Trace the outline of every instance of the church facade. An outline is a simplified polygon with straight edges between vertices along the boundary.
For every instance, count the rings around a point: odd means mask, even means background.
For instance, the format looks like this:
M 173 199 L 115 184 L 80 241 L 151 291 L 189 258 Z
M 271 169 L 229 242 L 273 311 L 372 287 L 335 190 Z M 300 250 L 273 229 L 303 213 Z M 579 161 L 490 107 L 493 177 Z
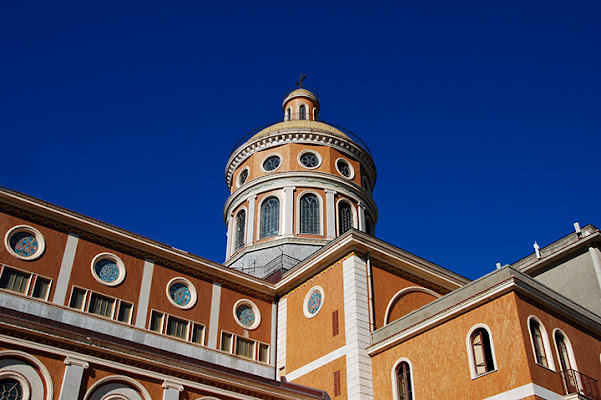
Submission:
M 283 119 L 244 138 L 232 153 L 225 168 L 230 195 L 223 210 L 228 232 L 225 263 L 220 264 L 3 187 L 0 191 L 0 233 L 5 241 L 0 249 L 0 400 L 50 400 L 349 399 L 425 400 L 430 399 L 582 399 L 601 400 L 598 384 L 601 374 L 601 232 L 592 225 L 584 226 L 517 262 L 473 281 L 376 238 L 377 208 L 371 194 L 377 178 L 375 164 L 366 145 L 352 133 L 319 120 L 320 102 L 316 92 L 302 87 L 286 94 L 282 105 Z

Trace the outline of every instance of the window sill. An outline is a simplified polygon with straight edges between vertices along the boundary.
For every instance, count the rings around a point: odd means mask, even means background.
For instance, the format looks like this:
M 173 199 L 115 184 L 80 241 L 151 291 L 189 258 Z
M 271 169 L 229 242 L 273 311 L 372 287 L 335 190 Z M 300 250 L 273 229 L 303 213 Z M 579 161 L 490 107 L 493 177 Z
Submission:
M 472 380 L 474 380 L 488 375 L 498 371 L 497 369 L 478 375 L 472 376 Z

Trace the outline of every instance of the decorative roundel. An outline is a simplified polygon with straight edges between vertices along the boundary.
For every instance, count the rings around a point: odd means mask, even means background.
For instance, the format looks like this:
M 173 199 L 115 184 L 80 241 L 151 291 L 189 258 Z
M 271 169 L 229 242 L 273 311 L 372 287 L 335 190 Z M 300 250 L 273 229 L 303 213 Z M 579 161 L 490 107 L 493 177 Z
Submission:
M 110 253 L 100 253 L 92 260 L 91 267 L 92 274 L 97 281 L 107 286 L 116 286 L 122 283 L 126 275 L 126 270 L 123 261 L 115 255 Z
M 354 172 L 353 168 L 347 160 L 341 158 L 336 160 L 336 167 L 339 173 L 343 176 L 347 178 L 352 179 L 354 176 Z
M 24 225 L 19 225 L 10 229 L 5 236 L 5 245 L 10 254 L 22 260 L 33 260 L 38 258 L 43 254 L 45 247 L 45 242 L 41 233 L 36 229 L 32 227 Z
M 303 304 L 303 309 L 304 315 L 308 318 L 312 318 L 316 316 L 322 308 L 324 300 L 324 292 L 322 288 L 317 285 L 310 290 L 305 297 Z
M 15 400 L 22 400 L 30 399 L 31 393 L 31 388 L 28 379 L 21 373 L 10 370 L 5 370 L 0 372 L 0 399 Z M 29 367 L 26 369 L 27 375 L 31 375 L 32 371 L 28 371 Z
M 275 170 L 279 167 L 281 163 L 281 159 L 279 155 L 271 155 L 266 158 L 263 162 L 262 166 L 263 168 L 266 172 L 270 172 Z
M 191 282 L 184 278 L 179 277 L 171 279 L 167 286 L 167 296 L 170 302 L 175 306 L 182 309 L 189 309 L 195 305 L 197 298 L 197 294 L 195 289 Z
M 259 325 L 261 320 L 260 313 L 257 306 L 249 300 L 243 299 L 236 302 L 233 309 L 235 321 L 242 327 L 249 330 L 256 329 Z
M 306 168 L 310 169 L 314 169 L 318 167 L 321 163 L 321 159 L 318 154 L 315 153 L 311 151 L 304 151 L 299 154 L 299 156 L 298 160 L 301 165 Z
M 249 169 L 250 168 L 246 167 L 239 173 L 237 183 L 238 186 L 242 186 L 246 181 L 248 179 L 249 173 Z

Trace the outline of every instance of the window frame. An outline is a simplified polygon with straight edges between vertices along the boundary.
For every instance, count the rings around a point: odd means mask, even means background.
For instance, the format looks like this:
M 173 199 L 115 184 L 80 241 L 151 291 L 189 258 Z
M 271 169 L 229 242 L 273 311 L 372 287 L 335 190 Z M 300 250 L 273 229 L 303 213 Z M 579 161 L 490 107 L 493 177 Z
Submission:
M 105 252 L 98 254 L 92 259 L 91 266 L 91 272 L 96 281 L 105 286 L 114 287 L 119 285 L 125 280 L 126 274 L 126 269 L 124 264 L 122 260 L 116 255 L 112 253 Z M 102 280 L 98 275 L 96 269 L 96 264 L 104 259 L 112 260 L 116 265 L 119 271 L 119 275 L 115 281 L 111 282 L 107 282 Z
M 239 335 L 229 331 L 221 330 L 219 337 L 220 338 L 218 350 L 224 353 L 232 355 L 243 359 L 252 361 L 260 363 L 264 365 L 271 365 L 271 345 L 267 343 Z M 253 350 L 253 357 L 251 358 L 243 355 L 237 354 L 237 347 L 238 339 L 244 340 L 252 342 Z M 259 361 L 259 354 L 261 346 L 265 347 L 267 351 L 267 357 L 266 361 Z M 229 350 L 223 350 L 224 339 L 223 341 L 224 335 L 229 336 L 230 346 Z
M 281 168 L 283 163 L 283 158 L 281 154 L 277 153 L 268 153 L 262 160 L 260 164 L 261 170 L 265 173 L 269 174 L 274 172 Z M 277 167 L 272 170 L 267 170 L 263 167 L 268 158 L 274 157 L 274 156 L 279 158 L 279 163 Z
M 34 298 L 40 300 L 45 301 L 49 301 L 50 294 L 52 287 L 53 279 L 46 276 L 42 275 L 3 264 L 0 264 L 0 280 L 6 271 L 4 270 L 14 271 L 25 275 L 29 275 L 29 279 L 25 293 L 23 293 L 7 288 L 0 288 L 0 290 L 4 290 L 13 293 Z M 45 298 L 43 297 L 38 297 L 34 296 L 34 293 L 38 279 L 39 278 L 48 281 L 48 287 Z
M 307 149 L 298 153 L 297 158 L 297 162 L 302 168 L 312 170 L 319 168 L 322 164 L 323 163 L 323 159 L 321 155 L 315 150 L 311 149 Z M 311 154 L 315 155 L 318 160 L 318 161 L 317 165 L 313 167 L 309 167 L 303 164 L 301 160 L 301 157 L 307 153 L 311 153 Z
M 353 219 L 352 224 L 352 228 L 358 229 L 358 218 L 357 211 L 355 207 L 351 201 L 345 198 L 342 198 L 337 201 L 336 206 L 336 228 L 337 236 L 344 234 L 340 232 L 340 207 L 341 203 L 347 203 L 350 207 Z
M 279 196 L 274 193 L 269 193 L 259 202 L 258 207 L 258 213 L 257 234 L 258 240 L 267 239 L 276 237 L 281 236 L 282 224 L 281 225 L 283 208 L 282 205 L 283 204 L 282 200 Z M 278 230 L 275 234 L 267 236 L 262 236 L 263 218 L 263 206 L 265 202 L 272 198 L 277 199 L 278 203 L 278 211 L 277 215 L 278 221 Z
M 6 233 L 4 243 L 7 250 L 12 256 L 18 259 L 26 261 L 31 261 L 35 260 L 39 258 L 43 255 L 45 251 L 46 245 L 44 237 L 41 232 L 37 229 L 31 226 L 27 225 L 16 225 L 9 229 Z M 22 232 L 26 232 L 32 234 L 35 238 L 38 244 L 38 249 L 34 254 L 27 256 L 23 256 L 16 253 L 12 248 L 10 244 L 10 240 L 12 236 Z
M 244 185 L 247 182 L 250 175 L 250 168 L 247 166 L 245 166 L 239 171 L 236 180 L 236 187 L 240 187 Z M 241 178 L 242 174 L 245 171 L 247 171 L 247 175 L 245 180 L 243 181 L 245 182 L 241 182 Z
M 71 286 L 71 293 L 67 303 L 67 307 L 72 310 L 76 310 L 82 312 L 102 318 L 107 319 L 120 324 L 132 325 L 133 318 L 135 307 L 134 303 L 126 300 L 88 289 L 75 285 Z M 113 309 L 110 317 L 90 311 L 91 300 L 94 295 L 106 298 L 114 301 L 113 305 Z M 130 310 L 128 322 L 118 320 L 120 310 L 123 303 L 124 303 L 130 306 Z M 79 291 L 83 293 L 82 307 L 78 308 L 71 305 L 75 291 Z
M 345 158 L 340 157 L 336 159 L 334 164 L 337 172 L 344 178 L 349 180 L 353 180 L 355 176 L 355 171 L 350 161 Z M 342 161 L 347 164 L 349 168 L 350 174 L 348 177 L 343 174 L 340 170 L 338 166 L 338 162 Z
M 299 120 L 308 120 L 308 107 L 305 103 L 301 103 L 299 106 Z
M 233 232 L 234 237 L 233 244 L 233 253 L 235 253 L 246 245 L 246 235 L 247 225 L 248 221 L 247 221 L 249 213 L 245 207 L 241 207 L 236 213 L 234 217 Z M 241 213 L 245 213 L 244 221 L 244 225 L 241 230 L 242 236 L 241 242 L 238 247 L 239 220 L 239 216 Z
M 473 326 L 469 331 L 466 337 L 466 348 L 468 356 L 469 365 L 471 378 L 473 380 L 497 371 L 498 369 L 496 358 L 495 349 L 492 333 L 490 328 L 486 324 L 480 323 Z M 487 331 L 489 343 L 492 363 L 492 369 L 489 370 L 483 373 L 478 373 L 476 367 L 475 359 L 474 350 L 472 342 L 472 337 L 476 332 L 478 330 L 483 330 Z
M 320 236 L 324 236 L 324 217 L 323 206 L 324 202 L 322 196 L 314 190 L 306 190 L 296 195 L 296 230 L 297 234 Z M 301 219 L 302 217 L 302 211 L 301 202 L 303 197 L 309 195 L 313 195 L 317 197 L 319 210 L 318 222 L 319 224 L 319 233 L 307 233 L 301 231 L 302 225 Z
M 536 364 L 544 368 L 551 370 L 555 372 L 556 371 L 554 361 L 551 350 L 551 347 L 547 331 L 544 325 L 540 320 L 540 319 L 533 315 L 532 315 L 527 318 L 528 329 L 530 337 L 530 341 L 533 353 L 533 356 Z M 538 362 L 535 340 L 531 325 L 533 322 L 537 324 L 542 337 L 543 347 L 548 365 L 546 366 Z
M 400 400 L 400 391 L 398 385 L 398 378 L 397 371 L 403 363 L 407 364 L 409 368 L 410 375 L 409 379 L 411 388 L 412 399 L 407 400 L 416 400 L 415 392 L 414 377 L 414 370 L 413 366 L 411 362 L 408 358 L 403 357 L 395 361 L 392 368 L 391 373 L 391 380 L 393 391 L 393 400 Z

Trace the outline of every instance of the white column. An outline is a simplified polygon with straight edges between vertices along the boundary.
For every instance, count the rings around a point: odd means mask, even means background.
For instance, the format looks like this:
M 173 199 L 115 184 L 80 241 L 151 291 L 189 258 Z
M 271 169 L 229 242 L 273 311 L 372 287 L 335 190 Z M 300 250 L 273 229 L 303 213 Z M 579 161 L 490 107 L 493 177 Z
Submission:
M 373 382 L 371 361 L 365 349 L 370 344 L 369 315 L 366 263 L 357 256 L 351 256 L 343 262 L 344 319 L 345 323 L 346 355 L 346 368 L 348 399 L 373 399 Z
M 336 222 L 335 201 L 334 197 L 336 192 L 330 189 L 326 189 L 326 209 L 327 231 L 326 235 L 328 239 L 333 239 L 336 235 Z
M 207 345 L 211 348 L 217 348 L 217 340 L 219 332 L 218 328 L 220 309 L 221 286 L 222 285 L 216 282 L 213 282 L 210 315 L 209 327 L 208 334 L 208 341 Z
M 599 249 L 591 245 L 588 249 L 592 259 L 594 269 L 599 286 L 601 287 L 601 253 Z
M 256 199 L 257 197 L 255 194 L 247 199 L 248 203 L 248 218 L 247 225 L 246 244 L 248 245 L 254 242 L 255 218 Z
M 65 305 L 65 300 L 67 293 L 76 251 L 78 242 L 78 236 L 71 233 L 68 236 L 58 277 L 56 281 L 55 293 L 52 301 L 57 304 L 61 305 Z
M 277 339 L 277 318 L 278 314 L 277 305 L 274 301 L 272 304 L 271 327 L 271 334 L 270 355 L 270 359 L 269 361 L 271 365 L 275 365 L 276 361 L 275 356 L 275 350 Z
M 143 271 L 142 280 L 137 308 L 136 321 L 135 325 L 139 328 L 145 328 L 146 326 L 147 314 L 151 289 L 152 280 L 154 267 L 154 263 L 149 260 L 145 260 Z
M 287 297 L 279 300 L 277 308 L 277 315 L 278 313 L 277 322 L 277 354 L 276 369 L 277 367 L 276 375 L 279 381 L 280 377 L 280 371 L 285 368 L 286 362 L 286 342 L 287 320 Z M 285 376 L 285 370 L 284 373 Z
M 88 368 L 89 366 L 88 362 L 70 357 L 68 357 L 63 361 L 66 365 L 61 389 L 59 397 L 59 400 L 71 400 L 79 398 L 79 394 L 81 386 L 84 370 Z
M 231 216 L 229 216 L 227 222 L 227 234 L 226 255 L 226 260 L 228 259 L 231 254 L 232 240 L 234 235 L 233 230 L 233 222 L 234 218 Z
M 163 400 L 179 400 L 181 390 L 182 392 L 184 388 L 182 385 L 172 382 L 168 381 L 164 381 L 162 385 L 163 389 L 164 389 L 163 396 Z
M 284 190 L 284 206 L 283 204 L 284 212 L 282 232 L 283 235 L 293 235 L 293 226 L 294 204 L 294 193 L 295 187 L 285 187 Z
M 358 229 L 363 232 L 367 231 L 366 230 L 365 213 L 365 206 L 360 201 L 358 204 L 358 215 L 359 213 L 358 220 L 359 218 L 358 225 Z

